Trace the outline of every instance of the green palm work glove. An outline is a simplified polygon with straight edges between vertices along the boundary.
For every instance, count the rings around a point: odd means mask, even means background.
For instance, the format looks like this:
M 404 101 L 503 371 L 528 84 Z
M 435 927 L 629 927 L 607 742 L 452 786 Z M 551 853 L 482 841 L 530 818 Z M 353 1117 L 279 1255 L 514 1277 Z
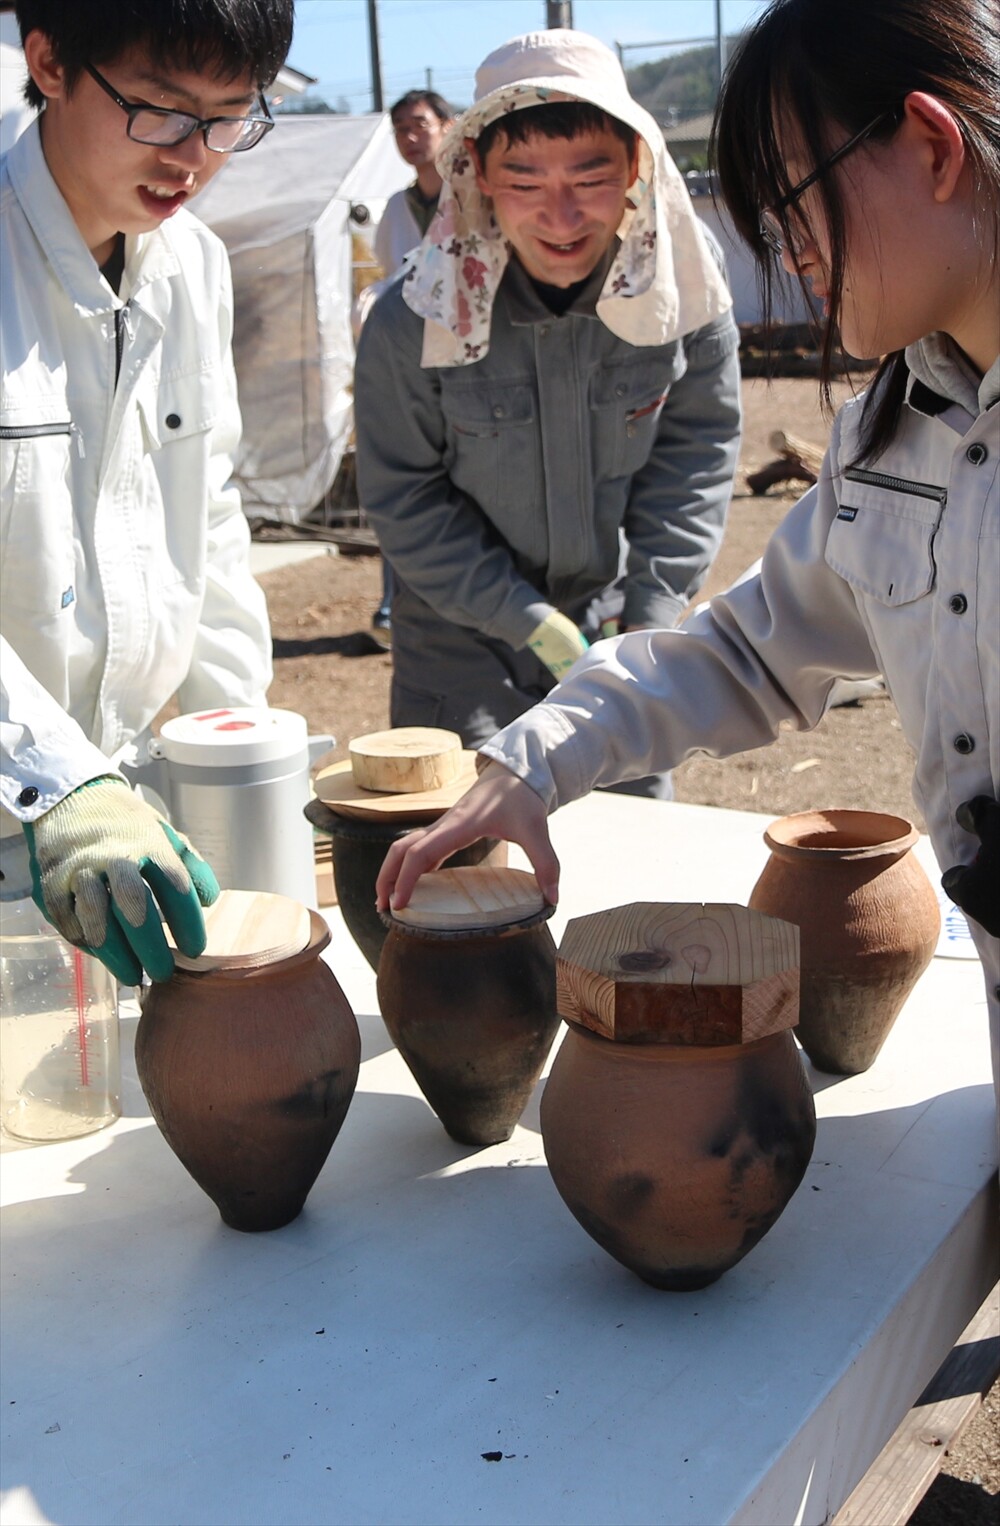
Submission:
M 144 968 L 155 982 L 169 979 L 175 965 L 161 925 L 160 911 L 170 927 L 178 949 L 192 958 L 203 952 L 207 940 L 201 906 L 213 903 L 220 890 L 211 868 L 197 855 L 190 843 L 117 777 L 101 777 L 77 788 L 33 823 L 22 823 L 28 846 L 35 904 L 68 941 L 100 959 L 123 984 L 138 984 Z
M 558 681 L 567 673 L 572 666 L 588 649 L 589 643 L 582 633 L 570 619 L 557 610 L 553 610 L 536 628 L 528 639 L 527 645 L 539 658 Z

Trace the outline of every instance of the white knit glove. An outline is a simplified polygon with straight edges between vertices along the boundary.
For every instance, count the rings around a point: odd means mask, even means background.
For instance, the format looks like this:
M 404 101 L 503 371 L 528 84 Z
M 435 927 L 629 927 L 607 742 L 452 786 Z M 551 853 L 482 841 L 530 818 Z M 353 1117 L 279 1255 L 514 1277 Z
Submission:
M 561 680 L 577 660 L 589 648 L 589 643 L 574 622 L 557 610 L 553 610 L 533 631 L 527 643 L 557 680 Z
M 22 823 L 29 850 L 34 902 L 67 940 L 98 958 L 125 984 L 138 985 L 144 968 L 153 980 L 169 980 L 175 965 L 161 925 L 161 911 L 173 934 L 178 949 L 193 958 L 202 953 L 207 942 L 201 906 L 213 903 L 220 891 L 213 872 L 186 840 L 120 778 L 108 775 L 83 784 L 32 823 Z

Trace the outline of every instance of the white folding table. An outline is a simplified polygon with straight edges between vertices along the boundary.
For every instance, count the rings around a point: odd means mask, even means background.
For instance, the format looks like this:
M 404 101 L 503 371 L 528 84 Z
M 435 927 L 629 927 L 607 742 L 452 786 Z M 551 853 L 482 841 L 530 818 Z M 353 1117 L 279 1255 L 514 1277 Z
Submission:
M 816 1148 L 804 1182 L 776 1226 L 738 1266 L 701 1293 L 656 1292 L 608 1257 L 570 1216 L 550 1182 L 538 1129 L 538 1089 L 509 1143 L 479 1150 L 450 1141 L 412 1081 L 378 1017 L 374 978 L 333 907 L 330 962 L 357 1014 L 364 1044 L 359 1086 L 343 1129 L 299 1219 L 283 1230 L 254 1236 L 228 1230 L 151 1122 L 130 1060 L 134 1018 L 124 1021 L 125 1114 L 114 1127 L 75 1142 L 5 1149 L 2 1163 L 2 1523 L 52 1522 L 60 1526 L 232 1526 L 236 1523 L 677 1523 L 822 1523 L 846 1499 L 997 1280 L 995 1115 L 982 973 L 977 960 L 934 958 L 868 1074 L 841 1080 L 810 1071 L 820 1120 Z M 568 917 L 636 900 L 745 901 L 765 859 L 762 816 L 596 793 L 556 814 L 551 827 L 563 863 L 562 902 L 550 926 L 557 941 Z

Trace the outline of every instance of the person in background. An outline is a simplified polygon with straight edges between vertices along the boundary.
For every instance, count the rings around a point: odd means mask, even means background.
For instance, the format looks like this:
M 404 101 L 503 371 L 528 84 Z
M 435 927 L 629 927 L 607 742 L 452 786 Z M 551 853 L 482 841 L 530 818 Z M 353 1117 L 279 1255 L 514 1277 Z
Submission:
M 359 343 L 355 383 L 358 477 L 361 498 L 395 572 L 391 724 L 449 727 L 472 747 L 543 696 L 604 627 L 674 625 L 703 579 L 721 540 L 738 448 L 740 422 L 738 336 L 721 264 L 653 119 L 633 99 L 614 53 L 585 33 L 559 29 L 516 37 L 488 57 L 477 72 L 475 104 L 455 121 L 437 156 L 444 183 L 436 217 L 406 269 L 372 309 Z M 637 785 L 638 791 L 669 795 L 668 778 Z
M 833 682 L 883 674 L 916 759 L 913 788 L 950 896 L 965 911 L 984 968 L 996 1075 L 1000 1087 L 1000 456 L 1000 91 L 997 16 L 993 0 L 937 0 L 932 10 L 908 0 L 775 0 L 746 35 L 727 73 L 715 130 L 721 191 L 770 293 L 778 262 L 810 290 L 823 318 L 826 378 L 837 338 L 851 356 L 884 356 L 871 386 L 841 408 L 819 479 L 774 533 L 761 564 L 676 631 L 636 634 L 598 645 L 549 698 L 482 747 L 482 775 L 464 799 L 431 828 L 392 845 L 378 882 L 379 905 L 404 907 L 420 874 L 482 835 L 507 839 L 525 847 L 547 899 L 556 901 L 559 872 L 546 827 L 547 813 L 601 784 L 678 763 L 698 752 L 721 757 L 769 743 L 784 722 L 806 730 L 821 720 Z
M 382 293 L 391 277 L 400 269 L 407 254 L 421 242 L 437 209 L 442 180 L 434 161 L 453 116 L 448 103 L 435 91 L 414 89 L 399 98 L 389 110 L 397 146 L 402 159 L 416 170 L 416 181 L 389 197 L 375 235 L 374 252 L 386 279 L 365 288 L 355 308 L 354 323 L 356 341 L 369 306 Z M 383 556 L 383 583 L 381 601 L 372 621 L 372 634 L 377 643 L 388 649 L 391 645 L 391 608 L 394 580 L 391 565 Z
M 151 720 L 176 693 L 183 710 L 264 703 L 271 676 L 271 643 L 264 595 L 249 573 L 249 530 L 230 477 L 240 427 L 231 346 L 233 303 L 228 259 L 220 241 L 192 216 L 187 205 L 234 152 L 250 150 L 273 125 L 263 94 L 286 56 L 292 34 L 293 0 L 18 0 L 17 13 L 29 75 L 26 99 L 41 112 L 5 155 L 0 170 L 0 407 L 2 542 L 0 737 L 0 896 L 11 901 L 30 895 L 65 938 L 99 957 L 124 983 L 167 978 L 174 965 L 160 924 L 162 911 L 182 951 L 197 956 L 206 941 L 201 907 L 218 893 L 210 867 L 128 786 L 118 766 L 143 747 Z
M 416 171 L 415 182 L 389 198 L 375 234 L 375 254 L 386 276 L 392 276 L 401 266 L 406 255 L 421 242 L 437 209 L 442 183 L 435 161 L 443 139 L 452 122 L 452 110 L 437 92 L 416 90 L 408 91 L 389 109 L 397 147 L 404 161 Z

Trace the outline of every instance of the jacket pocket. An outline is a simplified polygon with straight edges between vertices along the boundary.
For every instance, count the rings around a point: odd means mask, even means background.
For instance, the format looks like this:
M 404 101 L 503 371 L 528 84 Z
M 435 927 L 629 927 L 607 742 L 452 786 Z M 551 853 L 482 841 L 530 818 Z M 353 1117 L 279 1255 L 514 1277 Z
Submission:
M 934 539 L 947 498 L 947 489 L 854 467 L 844 474 L 839 510 L 828 534 L 825 556 L 828 565 L 856 589 L 888 607 L 907 604 L 929 593 L 935 584 Z
M 670 354 L 655 361 L 648 359 L 602 366 L 593 375 L 589 391 L 589 401 L 593 416 L 594 438 L 593 467 L 598 480 L 634 475 L 647 461 L 654 445 L 660 416 L 671 387 L 684 370 L 684 358 L 679 346 L 675 346 Z
M 14 638 L 17 632 L 33 629 L 38 633 L 66 619 L 76 602 L 79 546 L 73 511 L 74 493 L 80 490 L 83 460 L 70 418 L 0 424 L 0 539 L 4 548 L 0 576 L 0 608 L 5 632 Z
M 531 559 L 545 553 L 543 505 L 545 501 L 540 434 L 533 386 L 525 381 L 502 383 L 487 381 L 475 385 L 442 383 L 442 405 L 447 433 L 446 467 L 453 483 L 472 498 L 515 550 Z
M 210 431 L 217 421 L 220 390 L 219 369 L 212 367 L 195 373 L 157 377 L 152 371 L 137 390 L 136 401 L 142 423 L 145 446 L 150 453 Z

